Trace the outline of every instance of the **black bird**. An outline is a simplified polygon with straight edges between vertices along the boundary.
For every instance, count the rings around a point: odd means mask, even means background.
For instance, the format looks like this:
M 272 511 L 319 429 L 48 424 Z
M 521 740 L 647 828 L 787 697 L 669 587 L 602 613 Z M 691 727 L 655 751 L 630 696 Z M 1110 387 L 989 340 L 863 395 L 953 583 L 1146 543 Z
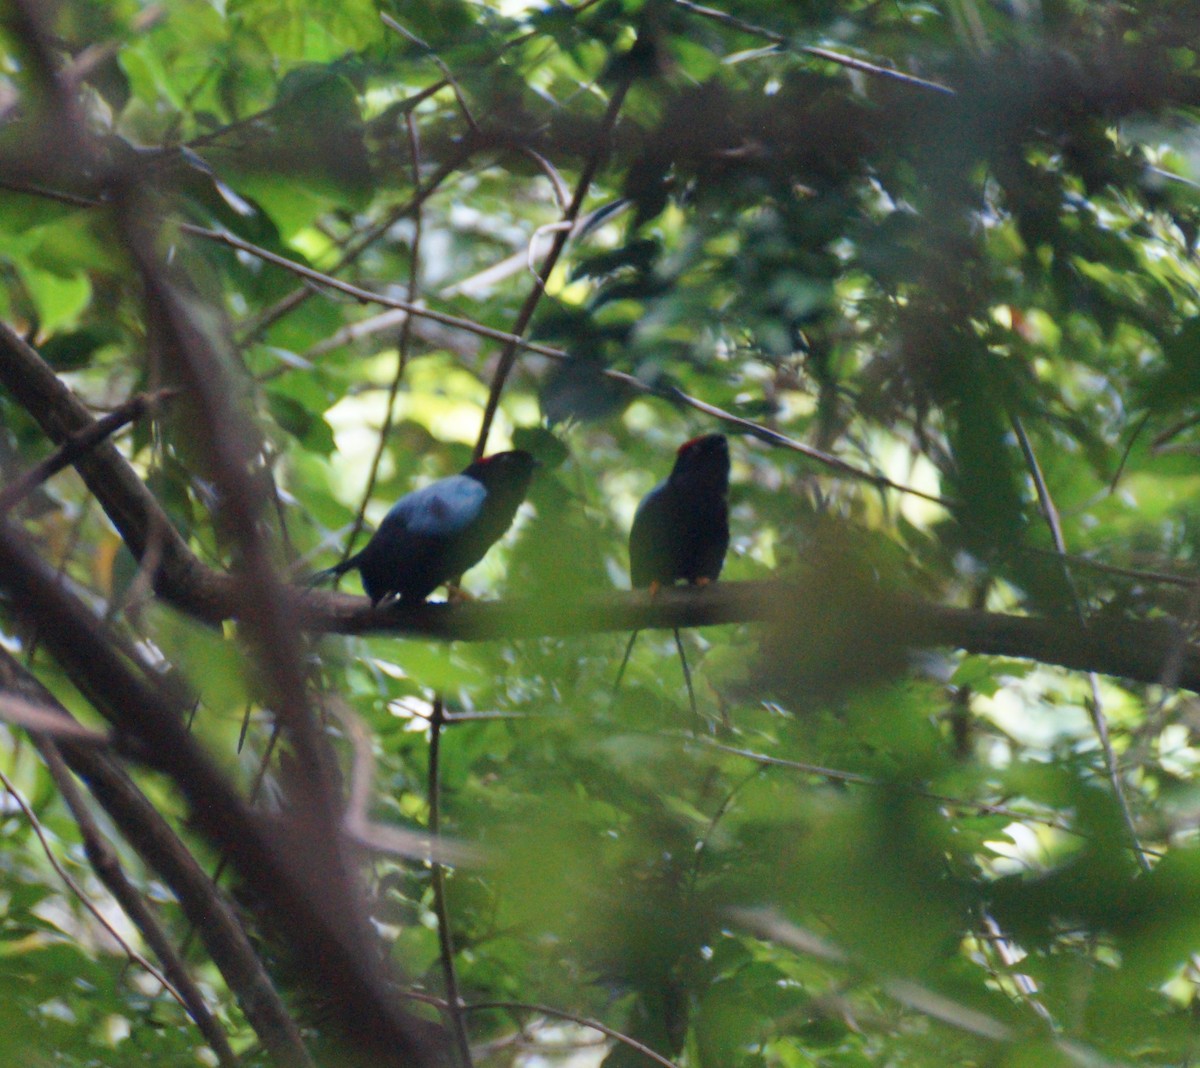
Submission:
M 405 601 L 422 602 L 442 583 L 474 566 L 510 526 L 527 492 L 536 463 L 532 455 L 522 449 L 493 454 L 472 463 L 460 474 L 444 478 L 399 499 L 362 550 L 336 566 L 313 575 L 311 582 L 318 582 L 358 568 L 364 587 L 374 606 L 393 592 Z
M 727 439 L 722 434 L 711 434 L 689 440 L 678 448 L 676 462 L 669 476 L 649 492 L 636 510 L 629 541 L 632 585 L 636 588 L 650 587 L 652 593 L 681 579 L 695 585 L 706 585 L 719 577 L 730 540 L 727 501 L 730 463 Z M 697 711 L 690 673 L 679 630 L 673 630 L 693 713 Z M 629 640 L 614 686 L 614 693 L 618 688 L 638 633 L 635 629 Z
M 730 463 L 727 439 L 721 434 L 710 434 L 687 441 L 678 449 L 676 462 L 669 476 L 648 493 L 636 511 L 629 539 L 632 584 L 635 588 L 668 586 L 681 579 L 701 586 L 719 578 L 730 539 L 727 500 Z

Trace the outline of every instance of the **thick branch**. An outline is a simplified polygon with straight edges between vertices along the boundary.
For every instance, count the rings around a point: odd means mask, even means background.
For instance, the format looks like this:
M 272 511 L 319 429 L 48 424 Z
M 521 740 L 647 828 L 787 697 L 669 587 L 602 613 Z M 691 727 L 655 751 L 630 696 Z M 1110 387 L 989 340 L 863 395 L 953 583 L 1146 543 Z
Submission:
M 308 1068 L 312 1066 L 296 1026 L 274 988 L 246 934 L 226 900 L 163 816 L 109 753 L 58 734 L 55 744 L 72 771 L 83 779 L 96 799 L 143 861 L 171 889 L 189 922 L 197 929 L 207 951 L 272 1060 L 279 1068 Z M 43 706 L 56 709 L 66 721 L 74 722 L 68 710 L 6 651 L 0 647 L 0 690 L 17 693 Z
M 666 590 L 653 600 L 644 593 L 608 593 L 547 603 L 520 602 L 392 607 L 370 612 L 364 598 L 313 591 L 295 593 L 308 630 L 339 633 L 401 633 L 438 639 L 479 640 L 752 622 L 767 619 L 777 598 L 797 595 L 770 584 L 721 584 L 706 591 Z M 924 644 L 947 645 L 975 653 L 1018 657 L 1150 683 L 1160 682 L 1167 651 L 1176 645 L 1178 632 L 1170 622 L 1092 623 L 1085 634 L 1075 622 L 950 609 L 924 603 L 917 613 L 926 623 Z M 112 443 L 103 442 L 77 461 L 76 467 L 136 557 L 144 553 L 154 530 L 161 531 L 162 560 L 156 576 L 157 593 L 183 612 L 210 623 L 234 617 L 238 609 L 231 578 L 201 564 L 167 520 L 160 506 Z M 95 423 L 88 411 L 32 348 L 0 322 L 0 381 L 39 422 L 54 442 Z M 1200 650 L 1190 645 L 1184 647 L 1179 687 L 1200 692 Z M 916 632 L 908 634 L 909 643 L 918 644 Z
M 152 395 L 138 394 L 99 420 L 84 426 L 70 435 L 51 455 L 26 472 L 23 476 L 0 492 L 0 513 L 7 512 L 54 475 L 66 467 L 76 463 L 98 444 L 141 418 L 163 400 L 172 395 L 174 391 L 164 390 Z
M 439 1062 L 441 1029 L 405 1014 L 394 1002 L 385 963 L 365 936 L 358 903 L 339 893 L 351 880 L 346 870 L 331 879 L 320 863 L 329 857 L 328 843 L 317 843 L 298 831 L 294 821 L 269 822 L 250 811 L 227 779 L 186 728 L 186 711 L 152 678 L 142 674 L 117 653 L 105 629 L 64 586 L 13 525 L 0 520 L 0 587 L 7 592 L 13 609 L 37 634 L 77 687 L 119 731 L 140 758 L 171 778 L 188 802 L 195 827 L 227 851 L 245 883 L 288 943 L 311 990 L 318 990 L 336 1010 L 346 1040 L 379 1066 L 414 1068 Z
M 235 589 L 229 577 L 209 569 L 198 560 L 166 516 L 159 504 L 112 442 L 105 439 L 74 460 L 76 468 L 136 559 L 141 560 L 154 545 L 160 560 L 153 579 L 156 591 L 183 611 L 205 621 L 216 622 L 225 616 Z M 5 324 L 0 321 L 0 382 L 38 423 L 52 441 L 60 445 L 96 424 L 89 411 L 43 360 L 38 353 Z
M 521 600 L 406 606 L 396 603 L 372 611 L 365 598 L 311 591 L 297 594 L 297 608 L 310 630 L 350 634 L 391 633 L 446 640 L 514 639 L 755 622 L 783 625 L 786 605 L 812 603 L 815 590 L 797 583 L 747 582 L 716 584 L 704 589 L 679 588 L 663 590 L 653 596 L 644 591 L 613 591 L 552 600 Z M 1179 648 L 1180 632 L 1172 621 L 1091 621 L 1085 630 L 1074 617 L 1040 618 L 942 606 L 919 600 L 900 598 L 874 604 L 874 610 L 903 618 L 905 630 L 894 635 L 895 643 L 912 648 L 947 646 L 976 654 L 1015 657 L 1152 684 L 1161 682 L 1164 662 Z M 1200 693 L 1200 647 L 1185 643 L 1178 686 Z
M 204 997 L 153 909 L 125 873 L 115 849 L 99 828 L 56 743 L 49 736 L 34 734 L 33 741 L 77 824 L 88 860 L 95 873 L 137 928 L 159 961 L 164 975 L 178 993 L 189 1014 L 224 1068 L 234 1068 L 238 1062 L 224 1030 L 210 1012 Z

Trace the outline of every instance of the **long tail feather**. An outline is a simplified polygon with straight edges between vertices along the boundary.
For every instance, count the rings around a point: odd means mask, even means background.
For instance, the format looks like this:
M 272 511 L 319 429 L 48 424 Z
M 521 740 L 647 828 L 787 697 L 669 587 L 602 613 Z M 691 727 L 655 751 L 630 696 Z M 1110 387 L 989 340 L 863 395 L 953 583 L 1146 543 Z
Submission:
M 692 679 L 679 628 L 673 628 L 675 641 L 679 654 L 684 678 L 689 698 L 691 710 L 693 717 L 698 717 L 698 709 Z
M 631 634 L 629 640 L 625 649 L 621 664 L 612 688 L 612 694 L 614 698 L 618 691 L 631 655 L 634 644 L 640 631 L 635 629 Z

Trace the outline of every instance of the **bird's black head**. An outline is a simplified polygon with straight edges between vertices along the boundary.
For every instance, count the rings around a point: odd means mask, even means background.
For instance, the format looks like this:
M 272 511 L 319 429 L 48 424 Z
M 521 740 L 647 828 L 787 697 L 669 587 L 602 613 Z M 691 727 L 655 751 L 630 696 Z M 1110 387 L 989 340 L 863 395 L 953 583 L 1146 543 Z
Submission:
M 670 476 L 672 482 L 681 481 L 700 483 L 724 493 L 728 486 L 730 462 L 727 438 L 720 434 L 710 434 L 691 439 L 678 448 L 676 461 Z
M 531 453 L 524 450 L 512 450 L 494 454 L 473 462 L 462 473 L 482 483 L 489 492 L 502 492 L 515 495 L 519 501 L 524 498 L 537 463 Z

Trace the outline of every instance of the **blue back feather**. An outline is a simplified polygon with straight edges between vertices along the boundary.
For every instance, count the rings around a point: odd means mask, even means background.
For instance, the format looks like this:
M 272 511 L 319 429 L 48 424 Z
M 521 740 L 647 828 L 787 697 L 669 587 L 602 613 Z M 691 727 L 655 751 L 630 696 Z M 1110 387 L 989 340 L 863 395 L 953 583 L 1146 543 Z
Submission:
M 479 516 L 487 495 L 487 489 L 476 479 L 459 474 L 445 478 L 405 496 L 392 507 L 384 521 L 387 526 L 398 523 L 408 532 L 420 536 L 446 536 L 460 532 Z

